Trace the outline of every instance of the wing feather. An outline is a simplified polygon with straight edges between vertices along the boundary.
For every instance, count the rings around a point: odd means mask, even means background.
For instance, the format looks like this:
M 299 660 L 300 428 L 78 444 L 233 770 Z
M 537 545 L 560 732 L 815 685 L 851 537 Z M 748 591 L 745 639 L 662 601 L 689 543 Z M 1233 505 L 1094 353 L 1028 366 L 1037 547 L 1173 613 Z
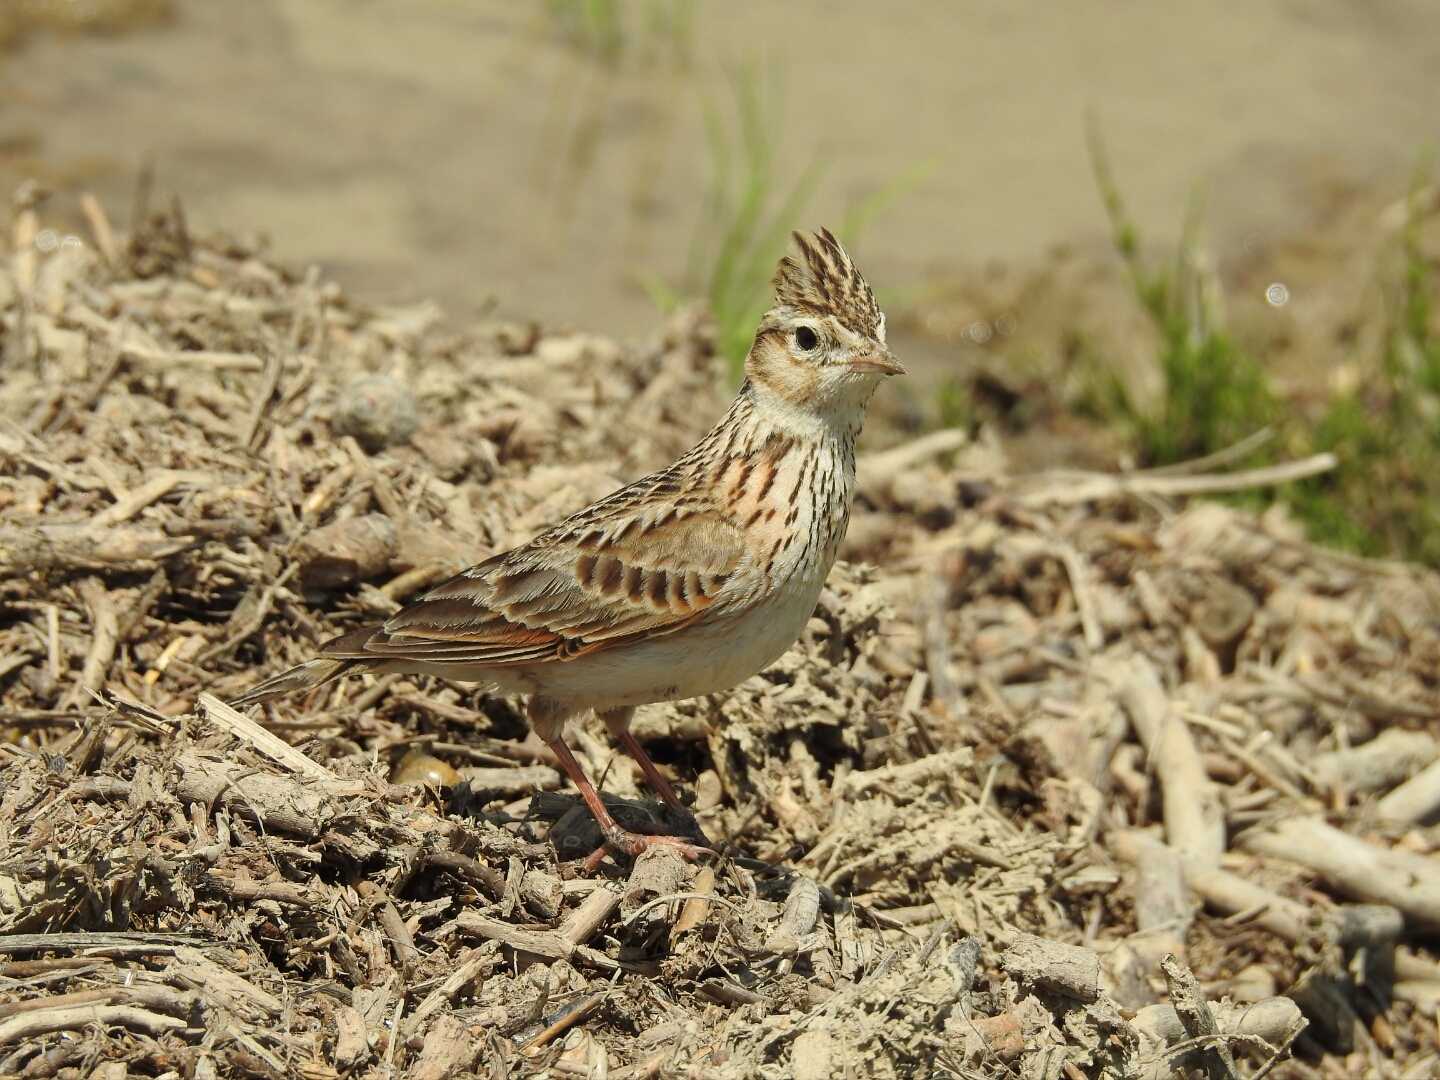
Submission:
M 372 631 L 351 633 L 328 644 L 322 654 L 336 658 L 414 660 L 432 664 L 503 666 L 567 660 L 644 638 L 672 633 L 706 616 L 733 577 L 745 569 L 747 550 L 742 533 L 727 512 L 713 505 L 655 498 L 652 490 L 624 499 L 624 490 L 558 525 L 527 544 L 487 560 L 443 583 Z

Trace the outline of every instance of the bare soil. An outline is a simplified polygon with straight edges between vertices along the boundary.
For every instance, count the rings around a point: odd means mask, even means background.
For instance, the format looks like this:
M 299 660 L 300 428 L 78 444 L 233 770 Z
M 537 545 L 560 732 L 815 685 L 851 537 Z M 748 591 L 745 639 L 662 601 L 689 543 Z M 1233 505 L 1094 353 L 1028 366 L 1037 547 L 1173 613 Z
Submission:
M 644 276 L 680 283 L 718 168 L 707 146 L 706 107 L 734 133 L 733 76 L 747 67 L 779 88 L 764 98 L 776 140 L 775 204 L 812 162 L 824 169 L 801 224 L 838 226 L 846 211 L 905 176 L 919 176 L 865 233 L 857 251 L 873 283 L 912 298 L 940 277 L 1006 265 L 1027 273 L 1048 263 L 1055 248 L 1104 250 L 1106 227 L 1084 144 L 1087 112 L 1099 119 L 1136 219 L 1159 244 L 1176 237 L 1191 195 L 1201 192 L 1223 265 L 1283 243 L 1300 256 L 1285 276 L 1297 305 L 1362 286 L 1335 258 L 1308 272 L 1355 200 L 1399 198 L 1434 135 L 1440 44 L 1440 8 L 1428 0 L 1255 2 L 1228 0 L 1155 9 L 1142 4 L 1076 0 L 1056 8 L 898 0 L 879 12 L 864 2 L 643 0 L 593 6 L 619 11 L 627 45 L 616 63 L 587 53 L 546 10 L 568 5 L 506 0 L 251 0 L 239 5 L 200 0 L 21 0 L 4 8 L 130 29 L 123 36 L 27 33 L 20 49 L 0 55 L 0 184 L 38 176 L 60 192 L 55 227 L 81 229 L 75 196 L 92 189 L 111 207 L 128 208 L 142 162 L 153 162 L 162 187 L 181 192 L 200 229 L 267 234 L 282 258 L 319 264 L 353 294 L 387 302 L 432 298 L 463 314 L 493 301 L 505 315 L 639 336 L 655 319 Z M 689 33 L 658 33 L 649 12 L 691 11 Z M 934 362 L 964 366 L 948 336 Z M 1023 324 L 1050 316 L 1038 305 L 1011 312 Z M 1258 301 L 1269 280 L 1242 283 Z

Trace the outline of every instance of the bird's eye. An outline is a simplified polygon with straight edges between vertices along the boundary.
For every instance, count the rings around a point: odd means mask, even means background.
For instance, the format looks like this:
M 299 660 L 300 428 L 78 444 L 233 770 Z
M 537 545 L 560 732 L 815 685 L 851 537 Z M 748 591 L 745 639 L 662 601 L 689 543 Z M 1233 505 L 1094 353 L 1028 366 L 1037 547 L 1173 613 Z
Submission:
M 801 351 L 808 352 L 814 350 L 818 345 L 819 340 L 816 331 L 810 327 L 802 325 L 796 328 L 794 335 L 796 347 Z

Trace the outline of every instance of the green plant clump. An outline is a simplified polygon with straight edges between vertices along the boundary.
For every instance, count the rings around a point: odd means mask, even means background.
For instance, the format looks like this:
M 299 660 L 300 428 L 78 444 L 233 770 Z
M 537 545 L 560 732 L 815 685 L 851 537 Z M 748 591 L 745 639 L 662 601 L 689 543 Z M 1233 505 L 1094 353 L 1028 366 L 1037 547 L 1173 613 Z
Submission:
M 1278 405 L 1258 363 L 1221 327 L 1208 300 L 1207 281 L 1194 254 L 1193 238 L 1198 215 L 1192 213 L 1182 236 L 1173 269 L 1148 270 L 1141 260 L 1138 230 L 1127 213 L 1094 127 L 1090 131 L 1092 160 L 1098 186 L 1111 224 L 1115 247 L 1125 262 L 1140 302 L 1156 326 L 1162 343 L 1158 360 L 1164 380 L 1163 396 L 1155 408 L 1137 407 L 1122 384 L 1112 376 L 1101 376 L 1101 385 L 1092 392 L 1092 402 L 1131 428 L 1142 464 L 1165 465 L 1212 454 L 1233 446 L 1276 421 Z
M 1285 494 L 1317 539 L 1371 555 L 1396 554 L 1440 566 L 1440 335 L 1436 334 L 1434 312 L 1435 270 L 1420 243 L 1419 195 L 1424 184 L 1417 183 L 1397 249 L 1399 268 L 1387 284 L 1388 314 L 1384 350 L 1379 369 L 1361 388 L 1333 399 L 1311 435 L 1313 447 L 1335 453 L 1340 463 L 1335 471 L 1295 485 Z
M 1158 405 L 1144 410 L 1131 401 L 1120 380 L 1101 374 L 1083 402 L 1093 414 L 1124 424 L 1133 436 L 1137 458 L 1145 465 L 1165 465 L 1223 452 L 1268 429 L 1277 437 L 1262 441 L 1269 451 L 1296 457 L 1328 450 L 1339 460 L 1335 470 L 1278 488 L 1263 497 L 1284 499 L 1317 540 L 1368 555 L 1397 555 L 1440 565 L 1440 340 L 1435 315 L 1436 269 L 1421 246 L 1420 194 L 1428 189 L 1418 181 L 1397 249 L 1399 267 L 1386 284 L 1387 305 L 1385 347 L 1374 372 L 1359 388 L 1330 400 L 1314 423 L 1275 396 L 1256 360 L 1217 323 L 1211 298 L 1219 290 L 1193 256 L 1194 215 L 1188 223 L 1173 268 L 1150 271 L 1141 261 L 1138 231 L 1126 212 L 1102 147 L 1092 128 L 1091 147 L 1098 186 L 1111 222 L 1115 247 L 1129 269 L 1139 301 L 1158 329 L 1164 392 Z M 1249 463 L 1262 460 L 1251 451 Z

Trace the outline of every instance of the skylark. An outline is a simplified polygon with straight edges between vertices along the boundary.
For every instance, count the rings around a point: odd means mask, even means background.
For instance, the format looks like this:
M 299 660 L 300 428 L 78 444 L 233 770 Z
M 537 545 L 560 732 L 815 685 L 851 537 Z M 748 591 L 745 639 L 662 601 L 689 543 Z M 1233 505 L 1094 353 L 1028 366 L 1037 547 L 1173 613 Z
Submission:
M 241 706 L 357 672 L 425 673 L 528 695 L 527 719 L 578 789 L 611 848 L 632 855 L 662 843 L 692 858 L 707 850 L 679 838 L 627 832 L 614 820 L 563 739 L 566 721 L 594 708 L 664 802 L 678 810 L 681 801 L 628 728 L 636 706 L 728 690 L 768 665 L 795 642 L 811 616 L 847 528 L 855 477 L 855 443 L 869 401 L 882 377 L 904 373 L 886 345 L 885 320 L 867 283 L 835 237 L 824 228 L 817 235 L 794 234 L 798 255 L 781 258 L 774 280 L 775 302 L 760 322 L 745 364 L 745 380 L 724 418 L 678 460 L 569 516 L 520 547 L 495 555 L 437 587 L 381 625 L 352 631 L 324 644 L 318 657 L 259 684 L 235 701 Z

